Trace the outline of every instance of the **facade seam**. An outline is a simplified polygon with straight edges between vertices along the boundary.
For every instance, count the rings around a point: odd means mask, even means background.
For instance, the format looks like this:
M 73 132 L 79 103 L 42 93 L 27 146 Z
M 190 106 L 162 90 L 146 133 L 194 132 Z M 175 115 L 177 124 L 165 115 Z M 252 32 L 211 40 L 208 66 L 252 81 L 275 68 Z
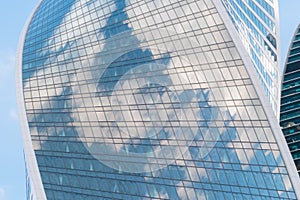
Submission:
M 221 16 L 226 28 L 230 34 L 244 63 L 246 69 L 250 77 L 252 83 L 257 93 L 262 105 L 275 138 L 282 156 L 283 161 L 286 167 L 294 189 L 297 199 L 300 199 L 300 180 L 293 160 L 289 150 L 285 139 L 280 128 L 278 118 L 274 114 L 273 110 L 268 102 L 267 97 L 261 85 L 256 73 L 252 62 L 245 48 L 242 43 L 234 26 L 221 0 L 212 0 L 216 7 L 218 12 Z
M 33 197 L 26 197 L 27 199 L 40 200 L 46 200 L 46 196 L 37 162 L 35 153 L 33 147 L 27 118 L 25 110 L 25 106 L 23 90 L 22 71 L 23 55 L 22 57 L 23 52 L 24 44 L 27 32 L 31 21 L 32 21 L 34 14 L 39 8 L 44 0 L 41 0 L 31 14 L 27 20 L 20 36 L 16 56 L 15 70 L 16 90 L 16 94 L 18 110 L 18 113 L 23 140 L 24 150 L 24 156 L 26 160 L 25 163 L 30 182 L 29 184 L 31 188 L 30 191 Z

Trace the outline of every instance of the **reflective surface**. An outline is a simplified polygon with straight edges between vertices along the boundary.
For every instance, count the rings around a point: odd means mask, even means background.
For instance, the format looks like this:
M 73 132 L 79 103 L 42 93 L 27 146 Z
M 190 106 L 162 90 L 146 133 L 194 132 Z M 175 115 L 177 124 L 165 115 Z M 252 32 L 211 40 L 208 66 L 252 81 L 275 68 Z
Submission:
M 261 82 L 276 116 L 279 115 L 279 95 L 279 77 L 278 50 L 278 42 L 279 36 L 277 28 L 278 22 L 277 0 L 273 1 L 263 0 L 249 0 L 245 1 L 241 0 L 222 0 L 234 24 L 239 33 L 245 47 L 249 54 L 256 69 L 257 74 L 260 78 Z
M 283 129 L 282 129 L 296 165 L 299 174 L 300 166 L 300 132 L 299 134 L 300 128 L 299 126 L 300 122 L 300 111 L 299 107 L 300 103 L 299 101 L 300 97 L 299 92 L 300 74 L 299 39 L 300 31 L 298 27 L 293 38 L 287 58 L 283 80 L 282 90 L 281 97 L 281 103 L 280 124 Z
M 33 144 L 46 194 L 48 199 L 97 199 L 102 198 L 123 199 L 296 199 L 295 194 L 281 154 L 260 101 L 239 54 L 218 12 L 210 0 L 184 1 L 127 1 L 123 0 L 97 1 L 45 0 L 36 12 L 27 32 L 23 55 L 23 85 L 25 105 Z

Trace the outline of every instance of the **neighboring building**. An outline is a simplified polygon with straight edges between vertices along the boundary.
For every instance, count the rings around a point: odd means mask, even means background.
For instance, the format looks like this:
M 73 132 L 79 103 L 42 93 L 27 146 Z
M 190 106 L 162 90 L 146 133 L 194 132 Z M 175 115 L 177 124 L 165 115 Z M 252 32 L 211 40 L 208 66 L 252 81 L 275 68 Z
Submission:
M 279 54 L 279 39 L 278 0 L 273 0 L 223 0 L 224 4 L 230 15 L 247 51 L 248 52 L 255 67 L 255 71 L 259 75 L 260 81 L 266 93 L 272 108 L 277 116 L 279 117 L 280 97 L 279 95 L 280 91 L 280 69 L 278 60 Z
M 221 0 L 144 1 L 126 0 L 43 0 L 30 19 L 21 38 L 17 63 L 17 89 L 20 118 L 23 133 L 28 185 L 28 199 L 160 199 L 300 199 L 300 184 L 295 167 L 282 133 L 258 78 L 250 57 L 239 36 Z
M 280 124 L 281 127 L 291 152 L 297 168 L 299 174 L 300 166 L 300 27 L 299 25 L 292 40 L 287 57 L 283 78 L 281 97 Z

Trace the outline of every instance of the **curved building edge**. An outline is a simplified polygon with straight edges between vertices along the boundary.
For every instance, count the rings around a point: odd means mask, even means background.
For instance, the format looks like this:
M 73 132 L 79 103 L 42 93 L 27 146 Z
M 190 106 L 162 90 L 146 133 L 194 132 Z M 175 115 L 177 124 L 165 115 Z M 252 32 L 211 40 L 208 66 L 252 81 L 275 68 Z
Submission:
M 290 179 L 292 183 L 292 186 L 295 192 L 297 199 L 300 199 L 300 180 L 296 168 L 285 139 L 280 128 L 278 119 L 275 115 L 266 95 L 261 85 L 258 77 L 250 57 L 241 41 L 237 31 L 236 30 L 221 0 L 212 0 L 218 12 L 222 17 L 222 19 L 239 53 L 244 63 L 246 69 L 249 74 L 251 80 L 258 95 L 270 125 L 271 130 L 272 130 L 280 151 L 282 155 L 283 161 L 287 169 Z
M 41 0 L 31 14 L 27 20 L 20 36 L 16 55 L 15 72 L 16 90 L 16 94 L 19 118 L 23 141 L 24 149 L 24 154 L 27 176 L 28 174 L 27 181 L 27 186 L 31 187 L 25 189 L 29 190 L 29 196 L 25 197 L 31 200 L 46 200 L 46 196 L 43 184 L 42 183 L 41 177 L 33 147 L 27 119 L 24 100 L 23 91 L 22 69 L 22 65 L 23 59 L 22 60 L 24 41 L 25 43 L 26 34 L 30 23 L 35 13 L 40 6 L 44 0 Z
M 277 142 L 289 175 L 292 182 L 293 187 L 297 197 L 300 199 L 300 181 L 295 167 L 284 137 L 278 124 L 278 119 L 274 114 L 272 109 L 268 102 L 266 94 L 262 92 L 263 89 L 255 72 L 254 67 L 248 53 L 247 53 L 238 36 L 238 34 L 233 25 L 222 3 L 222 0 L 213 0 L 219 14 L 221 15 L 225 25 L 231 36 L 242 58 L 248 72 L 251 78 L 253 84 L 256 90 L 259 95 L 260 100 L 263 106 L 274 134 Z M 39 7 L 43 0 L 41 0 L 37 7 L 29 18 L 21 35 L 17 52 L 16 69 L 17 100 L 18 106 L 19 116 L 23 138 L 24 144 L 24 149 L 26 161 L 26 165 L 31 184 L 31 187 L 34 199 L 38 199 L 41 200 L 46 199 L 44 188 L 42 184 L 41 177 L 38 166 L 35 154 L 33 148 L 26 115 L 24 101 L 23 93 L 22 74 L 22 60 L 23 46 L 25 39 L 26 33 L 31 20 L 35 12 Z
M 300 28 L 300 21 L 296 28 L 292 37 L 290 41 L 291 41 L 289 45 L 289 47 L 287 51 L 285 60 L 284 65 L 283 72 L 282 70 L 281 83 L 281 89 L 282 89 L 284 78 L 285 73 L 286 73 L 288 61 L 290 54 L 290 52 L 292 48 L 293 44 L 295 40 L 295 38 Z
M 300 25 L 300 21 L 296 28 L 292 37 L 291 37 L 289 46 L 287 51 L 285 60 L 284 64 L 281 78 L 280 91 L 280 106 L 281 104 L 282 96 L 282 92 L 284 84 L 284 78 L 285 78 L 288 67 L 289 61 L 291 54 L 293 57 L 293 53 L 292 55 L 291 52 L 293 48 L 294 43 L 296 42 L 296 37 L 298 33 L 299 35 Z M 297 173 L 298 171 L 296 161 L 293 159 L 295 167 L 296 167 Z M 289 72 L 287 73 L 297 73 L 296 69 L 295 71 Z M 296 63 L 300 61 L 300 59 L 299 59 L 295 61 L 292 61 Z M 281 118 L 279 122 L 280 126 L 281 126 Z M 281 108 L 280 110 L 280 118 L 281 116 Z M 281 127 L 282 130 L 283 129 L 287 127 L 285 127 Z M 285 137 L 286 137 L 283 133 L 281 134 Z M 292 153 L 290 149 L 290 153 L 292 156 Z M 284 98 L 286 98 L 285 96 Z

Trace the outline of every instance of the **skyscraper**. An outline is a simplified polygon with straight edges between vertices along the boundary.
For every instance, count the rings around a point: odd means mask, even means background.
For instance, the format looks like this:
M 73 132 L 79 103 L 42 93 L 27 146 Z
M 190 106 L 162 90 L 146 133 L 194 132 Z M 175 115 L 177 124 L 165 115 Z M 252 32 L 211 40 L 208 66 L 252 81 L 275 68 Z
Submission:
M 290 46 L 286 61 L 284 72 L 282 87 L 281 99 L 280 126 L 281 126 L 293 158 L 299 174 L 300 166 L 300 144 L 299 146 L 300 138 L 300 127 L 299 125 L 300 121 L 300 117 L 299 115 L 300 111 L 299 107 L 300 103 L 299 87 L 300 79 L 300 59 L 299 55 L 300 49 L 300 26 L 298 26 L 295 33 Z
M 279 77 L 280 71 L 278 59 L 278 47 L 279 45 L 278 40 L 279 36 L 278 15 L 278 1 L 258 0 L 249 0 L 245 1 L 241 0 L 223 0 L 225 6 L 230 16 L 249 55 L 255 67 L 255 70 L 266 93 L 269 101 L 276 115 L 279 116 L 279 93 L 280 89 L 279 82 Z
M 97 199 L 101 198 L 124 199 L 295 199 L 300 197 L 299 182 L 293 162 L 266 95 L 263 90 L 250 57 L 221 0 L 167 0 L 163 1 L 113 0 L 43 0 L 30 18 L 20 41 L 17 68 L 18 101 L 24 140 L 29 199 Z

